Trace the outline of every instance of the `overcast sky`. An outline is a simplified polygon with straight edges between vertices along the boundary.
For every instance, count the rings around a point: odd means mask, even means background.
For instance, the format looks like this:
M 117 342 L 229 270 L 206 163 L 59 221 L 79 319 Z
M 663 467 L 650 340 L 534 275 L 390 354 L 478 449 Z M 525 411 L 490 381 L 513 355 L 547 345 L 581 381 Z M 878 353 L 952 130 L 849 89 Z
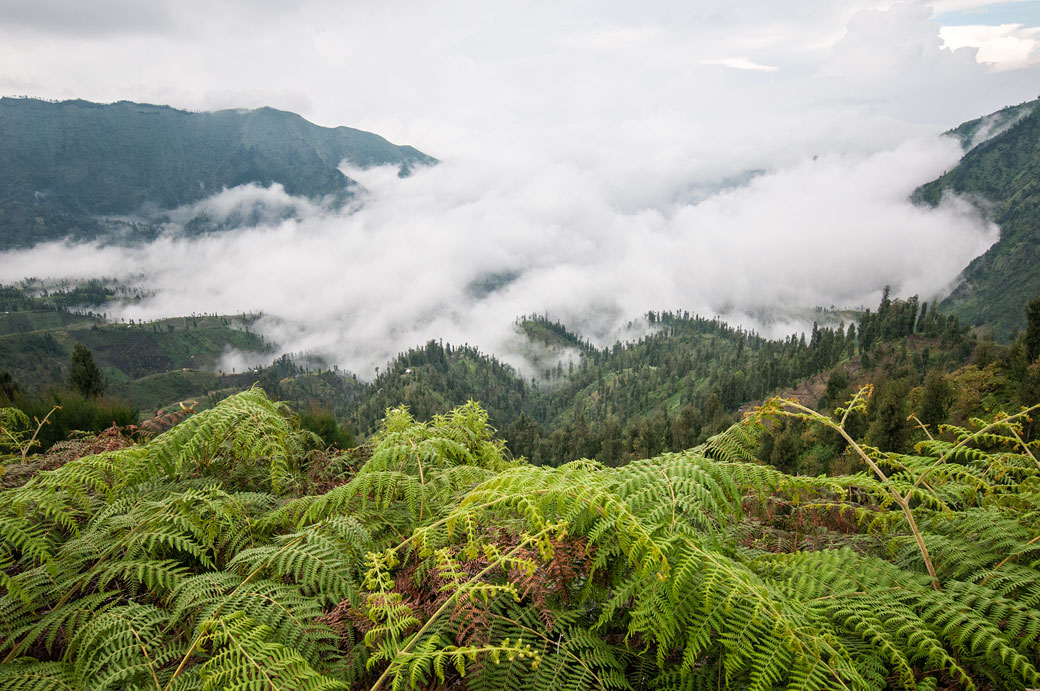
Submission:
M 814 305 L 871 304 L 884 284 L 930 297 L 949 289 L 962 267 L 997 238 L 996 231 L 956 199 L 931 213 L 905 203 L 913 188 L 956 164 L 959 151 L 937 133 L 971 118 L 1038 96 L 1040 80 L 1040 2 L 846 0 L 626 2 L 468 2 L 240 1 L 0 0 L 0 94 L 152 102 L 190 109 L 272 106 L 300 113 L 318 124 L 358 126 L 436 156 L 443 164 L 403 181 L 378 170 L 361 175 L 371 194 L 363 211 L 350 217 L 312 209 L 302 219 L 194 241 L 168 238 L 161 253 L 57 245 L 0 259 L 0 280 L 51 273 L 119 275 L 130 262 L 160 294 L 148 304 L 125 308 L 126 316 L 263 308 L 273 315 L 270 331 L 291 350 L 318 348 L 363 374 L 399 350 L 434 336 L 474 343 L 492 351 L 508 351 L 514 316 L 545 311 L 602 338 L 647 309 L 683 308 L 756 323 Z M 280 189 L 231 191 L 215 204 L 285 204 Z M 492 296 L 475 294 L 471 284 L 488 273 L 506 273 L 516 280 Z M 768 328 L 781 331 L 797 322 L 782 318 Z

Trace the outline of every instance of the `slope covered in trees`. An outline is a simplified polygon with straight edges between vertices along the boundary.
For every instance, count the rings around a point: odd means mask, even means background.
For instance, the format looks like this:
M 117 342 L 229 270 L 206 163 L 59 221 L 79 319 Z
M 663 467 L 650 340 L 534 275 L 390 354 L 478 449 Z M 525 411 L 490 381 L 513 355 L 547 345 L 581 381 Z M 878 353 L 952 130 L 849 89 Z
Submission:
M 197 315 L 146 322 L 106 322 L 99 313 L 72 310 L 102 310 L 105 303 L 114 299 L 133 300 L 135 296 L 119 285 L 91 282 L 77 286 L 46 289 L 35 284 L 0 286 L 0 370 L 7 371 L 27 393 L 40 393 L 61 386 L 67 379 L 71 355 L 78 344 L 88 349 L 101 372 L 107 392 L 128 399 L 148 413 L 176 401 L 198 396 L 210 390 L 229 389 L 226 393 L 247 388 L 257 380 L 254 375 L 218 371 L 221 358 L 232 351 L 257 357 L 270 352 L 271 345 L 249 328 L 254 318 L 247 315 L 231 316 Z
M 483 402 L 493 424 L 515 452 L 538 464 L 559 464 L 581 456 L 612 465 L 692 447 L 734 422 L 737 409 L 782 390 L 814 404 L 832 405 L 857 386 L 871 383 L 880 389 L 876 400 L 898 399 L 898 407 L 871 406 L 866 423 L 902 430 L 928 376 L 950 378 L 967 364 L 978 363 L 975 385 L 957 387 L 960 393 L 995 386 L 1007 411 L 1023 399 L 1016 390 L 1028 390 L 1028 370 L 1022 358 L 1022 344 L 1009 347 L 975 339 L 958 321 L 913 298 L 895 300 L 886 293 L 876 310 L 868 310 L 847 326 L 814 326 L 810 333 L 773 341 L 717 321 L 684 314 L 652 313 L 646 319 L 647 336 L 600 350 L 544 317 L 518 321 L 517 328 L 543 356 L 544 367 L 534 381 L 474 347 L 431 342 L 400 355 L 369 383 L 307 358 L 283 356 L 270 365 L 233 373 L 212 371 L 217 358 L 230 346 L 264 348 L 264 343 L 223 317 L 195 317 L 143 324 L 70 323 L 81 316 L 63 311 L 72 291 L 52 292 L 45 297 L 29 298 L 23 290 L 5 289 L 6 302 L 14 311 L 0 318 L 0 329 L 14 332 L 0 337 L 0 365 L 28 395 L 64 383 L 75 343 L 87 345 L 107 379 L 109 395 L 128 400 L 147 416 L 183 401 L 202 410 L 255 383 L 301 410 L 327 411 L 361 439 L 374 433 L 387 408 L 406 405 L 418 420 L 474 399 Z M 760 457 L 791 469 L 792 449 L 817 448 L 813 461 L 801 468 L 826 470 L 844 450 L 840 444 L 820 443 L 808 437 L 795 444 L 796 429 L 776 451 L 767 444 Z M 994 401 L 977 396 L 946 406 L 961 424 Z M 42 415 L 46 400 L 24 409 Z M 893 432 L 888 439 L 914 439 L 914 435 Z M 105 292 L 97 286 L 78 289 L 78 293 Z M 834 324 L 838 316 L 821 312 L 820 318 Z M 52 328 L 31 329 L 55 322 Z
M 1039 467 L 1035 442 L 1023 442 L 1022 415 L 944 431 L 911 454 L 889 453 L 849 441 L 860 467 L 838 477 L 799 477 L 748 460 L 764 427 L 791 418 L 841 434 L 865 406 L 861 391 L 832 418 L 780 399 L 702 446 L 613 468 L 586 459 L 544 468 L 513 460 L 474 403 L 422 424 L 400 409 L 390 411 L 371 443 L 369 456 L 315 457 L 292 411 L 251 389 L 145 442 L 53 463 L 23 484 L 0 491 L 0 685 L 8 689 L 527 689 L 1020 689 L 1040 685 Z
M 907 300 L 893 299 L 886 293 L 877 310 L 861 314 L 858 325 L 814 326 L 810 333 L 773 341 L 716 320 L 668 312 L 648 314 L 648 336 L 600 350 L 569 334 L 560 342 L 581 345 L 572 349 L 581 358 L 545 371 L 541 384 L 527 382 L 508 366 L 470 347 L 431 342 L 398 357 L 363 392 L 346 420 L 359 434 L 371 434 L 386 408 L 405 404 L 419 420 L 470 399 L 485 401 L 493 423 L 515 452 L 537 463 L 557 464 L 576 457 L 591 457 L 609 465 L 689 448 L 731 425 L 738 407 L 814 376 L 823 376 L 839 363 L 857 370 L 872 369 L 871 352 L 910 336 L 931 344 L 927 360 L 944 371 L 964 363 L 972 351 L 971 337 L 955 318 L 945 317 L 913 297 Z M 527 331 L 566 331 L 561 325 L 531 319 L 520 326 Z
M 133 239 L 149 239 L 156 230 L 144 216 L 147 209 L 163 211 L 198 201 L 230 187 L 252 183 L 264 186 L 280 183 L 289 194 L 320 200 L 326 197 L 343 202 L 354 183 L 338 169 L 344 161 L 361 168 L 396 164 L 405 175 L 416 165 L 434 164 L 435 160 L 409 146 L 395 146 L 377 135 L 345 127 L 326 128 L 315 125 L 294 114 L 269 108 L 193 113 L 167 107 L 126 102 L 104 105 L 80 100 L 57 102 L 0 97 L 0 139 L 4 145 L 0 179 L 0 250 L 27 246 L 68 236 L 85 240 L 116 229 Z M 106 221 L 103 217 L 134 215 L 142 216 L 136 221 Z
M 941 304 L 942 308 L 972 325 L 986 324 L 994 327 L 998 339 L 1007 340 L 1014 329 L 1023 327 L 1022 306 L 1040 292 L 1040 147 L 1040 101 L 1031 101 L 979 120 L 966 123 L 951 133 L 968 146 L 972 145 L 981 131 L 996 127 L 999 133 L 969 149 L 957 167 L 917 190 L 915 200 L 935 205 L 946 191 L 958 193 L 976 202 L 988 217 L 1000 225 L 1001 233 L 999 241 L 963 271 L 961 285 Z

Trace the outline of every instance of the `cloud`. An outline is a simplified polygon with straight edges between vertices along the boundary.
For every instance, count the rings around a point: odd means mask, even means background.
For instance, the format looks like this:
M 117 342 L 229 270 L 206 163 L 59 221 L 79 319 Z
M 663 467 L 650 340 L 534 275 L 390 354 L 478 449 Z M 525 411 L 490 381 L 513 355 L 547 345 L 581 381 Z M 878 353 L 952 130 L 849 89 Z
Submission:
M 953 198 L 936 210 L 915 208 L 906 199 L 916 185 L 955 163 L 960 151 L 953 141 L 924 138 L 877 154 L 809 157 L 693 203 L 676 202 L 653 209 L 622 210 L 613 203 L 610 182 L 575 166 L 532 161 L 495 176 L 473 162 L 446 162 L 401 181 L 390 170 L 350 171 L 369 191 L 365 205 L 354 214 L 334 213 L 301 203 L 302 215 L 200 238 L 169 235 L 144 248 L 54 244 L 10 255 L 0 271 L 0 281 L 23 275 L 114 275 L 155 291 L 146 301 L 108 308 L 110 314 L 137 319 L 194 312 L 264 311 L 260 327 L 287 351 L 318 351 L 363 376 L 399 351 L 431 338 L 478 345 L 524 366 L 516 351 L 513 318 L 522 314 L 546 313 L 605 343 L 629 321 L 649 309 L 678 309 L 728 316 L 769 331 L 773 320 L 786 329 L 799 310 L 816 305 L 873 304 L 882 285 L 891 284 L 896 294 L 938 295 L 963 266 L 996 239 L 996 232 L 967 204 Z M 286 203 L 284 190 L 250 188 L 225 192 L 222 197 L 269 198 L 268 207 Z M 490 274 L 506 278 L 474 291 Z
M 195 225 L 195 231 L 213 229 L 272 225 L 285 219 L 316 215 L 325 209 L 324 204 L 288 194 L 279 182 L 266 188 L 256 184 L 246 184 L 227 189 L 197 202 L 169 210 L 155 210 L 147 220 L 165 225 L 168 232 L 180 232 L 187 226 Z
M 707 60 L 703 60 L 701 64 L 710 65 L 718 65 L 728 67 L 733 69 L 757 71 L 770 72 L 774 72 L 779 69 L 777 66 L 760 64 L 748 59 L 739 57 L 726 58 Z
M 70 2 L 66 0 L 5 0 L 0 11 L 7 26 L 35 33 L 51 33 L 62 35 L 108 36 L 141 32 L 168 32 L 175 24 L 174 13 L 160 3 L 142 3 L 129 0 L 93 0 L 89 2 Z
M 933 135 L 957 123 L 1034 96 L 1040 70 L 1035 64 L 997 72 L 971 47 L 950 48 L 922 3 L 882 0 L 699 2 L 493 3 L 395 1 L 386 3 L 302 2 L 287 11 L 276 3 L 206 5 L 188 0 L 155 4 L 180 29 L 162 36 L 142 30 L 109 42 L 39 26 L 32 36 L 0 26 L 0 59 L 9 83 L 38 85 L 39 95 L 156 101 L 190 108 L 272 106 L 296 110 L 321 124 L 357 126 L 418 147 L 443 162 L 402 181 L 389 170 L 349 171 L 368 190 L 363 207 L 349 215 L 290 198 L 281 189 L 239 188 L 170 215 L 171 231 L 149 248 L 50 245 L 1 258 L 0 281 L 25 275 L 116 276 L 155 289 L 153 298 L 117 309 L 126 318 L 197 312 L 264 311 L 263 329 L 288 351 L 318 350 L 363 376 L 402 349 L 435 337 L 518 358 L 512 323 L 517 315 L 547 312 L 603 343 L 648 309 L 679 309 L 724 316 L 780 334 L 815 305 L 871 305 L 885 283 L 901 294 L 938 295 L 965 265 L 996 239 L 996 231 L 963 202 L 952 198 L 936 210 L 914 208 L 906 199 L 913 189 L 956 164 L 958 149 Z M 235 228 L 212 236 L 190 237 L 175 227 L 201 211 Z
M 1040 27 L 1025 27 L 1021 24 L 1002 24 L 997 26 L 977 25 L 947 26 L 941 28 L 940 33 L 945 45 L 952 49 L 967 47 L 977 47 L 977 60 L 992 64 L 999 69 L 1006 70 L 1022 68 L 1040 61 Z

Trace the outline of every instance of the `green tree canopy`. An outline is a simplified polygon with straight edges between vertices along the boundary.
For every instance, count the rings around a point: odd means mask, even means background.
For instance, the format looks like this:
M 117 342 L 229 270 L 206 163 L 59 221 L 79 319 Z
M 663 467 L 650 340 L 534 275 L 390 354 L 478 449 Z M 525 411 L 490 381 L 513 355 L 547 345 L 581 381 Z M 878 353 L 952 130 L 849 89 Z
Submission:
M 1040 297 L 1036 297 L 1027 304 L 1025 309 L 1027 318 L 1027 327 L 1025 337 L 1026 352 L 1029 362 L 1035 361 L 1040 355 Z
M 88 398 L 98 398 L 104 393 L 105 385 L 102 375 L 94 361 L 91 351 L 84 345 L 77 343 L 73 349 L 70 361 L 70 367 L 68 381 L 70 387 Z

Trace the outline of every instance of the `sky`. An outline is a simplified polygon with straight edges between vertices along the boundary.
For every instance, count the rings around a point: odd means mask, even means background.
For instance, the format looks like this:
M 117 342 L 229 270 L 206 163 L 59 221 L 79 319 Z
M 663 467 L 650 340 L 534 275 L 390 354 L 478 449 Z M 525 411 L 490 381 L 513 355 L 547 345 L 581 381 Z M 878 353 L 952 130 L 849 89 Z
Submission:
M 266 332 L 287 351 L 316 351 L 365 377 L 397 352 L 431 338 L 474 344 L 523 367 L 513 322 L 521 314 L 547 314 L 606 344 L 646 310 L 677 309 L 720 316 L 776 336 L 805 326 L 807 309 L 875 304 L 885 284 L 897 295 L 941 296 L 952 288 L 961 269 L 999 237 L 966 200 L 951 198 L 934 210 L 917 209 L 906 200 L 915 187 L 956 165 L 961 151 L 940 133 L 956 124 L 1038 96 L 1040 81 L 1040 1 L 706 0 L 643 2 L 409 2 L 228 0 L 224 2 L 0 0 L 0 95 L 160 103 L 191 110 L 271 106 L 299 113 L 316 124 L 360 127 L 436 156 L 442 163 L 402 180 L 388 170 L 351 171 L 367 189 L 362 208 L 347 215 L 289 199 L 281 189 L 236 188 L 207 201 L 213 209 L 296 206 L 300 217 L 199 239 L 180 238 L 175 229 L 154 247 L 50 246 L 0 257 L 0 280 L 52 275 L 118 277 L 154 291 L 145 303 L 112 307 L 110 314 L 137 319 L 195 312 L 264 310 Z M 481 290 L 490 278 L 500 289 Z

